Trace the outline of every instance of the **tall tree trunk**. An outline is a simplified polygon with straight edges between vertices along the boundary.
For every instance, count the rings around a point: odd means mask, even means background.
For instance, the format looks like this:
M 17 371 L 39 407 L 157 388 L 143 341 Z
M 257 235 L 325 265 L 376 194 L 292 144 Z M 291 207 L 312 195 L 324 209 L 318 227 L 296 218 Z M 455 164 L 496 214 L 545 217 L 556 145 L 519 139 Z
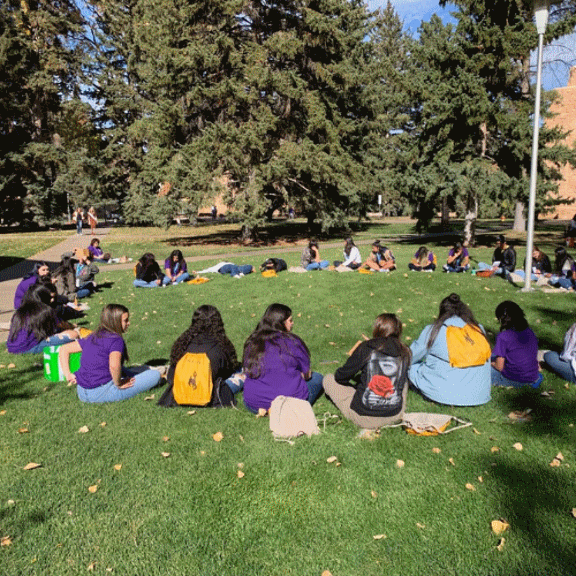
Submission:
M 478 198 L 476 193 L 472 191 L 469 191 L 467 196 L 465 220 L 464 231 L 464 236 L 463 240 L 469 245 L 473 245 L 475 242 L 475 228 L 478 211 Z
M 513 231 L 522 232 L 526 230 L 526 221 L 524 215 L 524 203 L 520 201 L 517 201 L 515 207 Z
M 441 228 L 444 232 L 449 228 L 449 210 L 447 197 L 444 196 L 442 199 L 441 216 Z

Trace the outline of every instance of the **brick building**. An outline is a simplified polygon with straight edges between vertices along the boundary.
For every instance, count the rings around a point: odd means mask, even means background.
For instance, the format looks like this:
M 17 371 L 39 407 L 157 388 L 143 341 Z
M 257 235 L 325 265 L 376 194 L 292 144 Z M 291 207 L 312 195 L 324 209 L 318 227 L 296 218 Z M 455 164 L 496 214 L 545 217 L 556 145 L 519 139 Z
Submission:
M 551 127 L 559 126 L 561 129 L 571 131 L 565 141 L 567 145 L 576 146 L 576 67 L 571 68 L 567 86 L 555 89 L 561 98 L 551 106 L 550 110 L 555 116 L 547 120 L 546 124 Z M 548 217 L 557 218 L 561 220 L 570 220 L 576 211 L 576 170 L 569 166 L 565 166 L 561 171 L 563 175 L 564 180 L 559 183 L 559 196 L 562 198 L 571 199 L 570 203 L 557 206 L 554 212 L 548 215 Z

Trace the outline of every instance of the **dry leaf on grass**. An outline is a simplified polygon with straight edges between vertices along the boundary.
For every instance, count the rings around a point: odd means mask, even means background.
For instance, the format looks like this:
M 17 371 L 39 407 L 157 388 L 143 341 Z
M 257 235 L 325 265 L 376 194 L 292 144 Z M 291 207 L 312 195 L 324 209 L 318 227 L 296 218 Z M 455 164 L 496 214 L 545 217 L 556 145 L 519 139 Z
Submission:
M 11 364 L 8 364 L 7 368 L 11 369 L 16 367 L 17 366 L 13 363 L 9 363 Z
M 256 418 L 266 417 L 265 416 L 267 415 L 267 410 L 263 409 L 264 408 L 259 408 L 258 411 L 257 415 L 256 413 Z
M 211 436 L 215 442 L 221 442 L 223 438 L 223 436 L 222 432 L 219 431 Z
M 88 491 L 91 493 L 95 493 L 98 489 L 98 484 L 96 484 L 88 487 Z
M 186 412 L 188 413 L 186 414 L 190 415 L 194 415 L 196 412 L 196 410 L 191 410 Z
M 475 428 L 473 428 L 473 433 L 477 435 L 481 435 L 481 432 L 479 431 Z
M 170 455 L 170 453 L 168 452 L 161 452 L 161 456 L 165 458 L 168 458 Z
M 104 421 L 100 423 L 101 428 L 102 427 L 106 427 L 106 425 L 107 425 L 105 421 Z
M 168 442 L 170 440 L 169 436 L 163 436 L 163 439 L 162 437 L 163 442 Z
M 242 470 L 238 470 L 237 473 L 237 477 L 240 479 L 244 477 L 245 475 L 245 474 Z
M 571 514 L 575 519 L 576 517 L 576 508 L 573 508 L 571 512 Z
M 321 575 L 322 576 L 332 576 L 331 572 L 328 570 L 324 570 Z
M 500 535 L 507 531 L 510 526 L 506 520 L 501 519 L 499 520 L 494 520 L 491 522 L 491 526 L 492 532 L 496 535 Z
M 505 538 L 501 538 L 499 541 L 498 546 L 497 544 L 496 548 L 498 551 L 502 551 L 504 547 L 505 542 Z
M 145 401 L 154 400 L 155 398 L 155 394 L 151 394 L 151 395 L 145 397 L 144 399 Z
M 244 442 L 244 437 L 241 435 L 239 435 L 239 438 L 241 442 Z
M 508 418 L 513 421 L 522 422 L 528 422 L 532 421 L 531 409 L 527 409 L 522 411 L 513 411 L 508 414 Z
M 513 448 L 514 448 L 518 451 L 522 451 L 523 449 L 523 445 L 521 443 L 517 442 L 518 443 L 513 444 Z
M 496 453 L 500 451 L 500 449 L 498 447 L 494 446 L 490 448 L 492 453 Z
M 476 491 L 476 489 L 474 485 L 470 483 L 466 483 L 465 488 L 470 491 Z
M 448 459 L 448 462 L 453 466 L 455 466 L 455 462 L 453 458 L 452 457 Z
M 0 411 L 0 415 L 5 415 L 7 412 L 7 410 L 3 409 L 5 410 Z
M 416 525 L 419 529 L 425 529 L 425 524 L 417 522 Z
M 88 426 L 82 426 L 78 431 L 78 433 L 82 433 L 82 434 L 90 432 Z
M 483 478 L 482 476 L 478 476 L 478 481 L 481 483 L 483 483 Z
M 373 539 L 376 540 L 386 539 L 388 537 L 384 534 L 373 535 Z
M 433 447 L 432 450 L 433 453 L 437 454 L 441 453 L 441 449 L 437 447 Z
M 96 565 L 96 562 L 92 562 L 87 566 L 87 570 L 89 571 L 93 571 Z
M 116 471 L 120 471 L 122 467 L 122 464 L 116 464 L 115 463 L 114 468 Z
M 557 458 L 555 458 L 550 462 L 549 466 L 552 467 L 558 467 L 561 465 L 561 461 Z
M 12 543 L 12 541 L 10 537 L 9 536 L 5 536 L 0 539 L 0 546 L 5 547 L 10 546 Z
M 373 489 L 371 492 L 372 499 L 373 498 L 377 498 L 378 495 L 377 494 Z
M 403 468 L 405 466 L 405 462 L 403 460 L 399 459 L 396 462 L 396 466 L 399 468 Z
M 244 465 L 244 463 L 243 462 L 239 462 L 237 465 L 239 469 L 243 469 Z
M 33 462 L 30 462 L 22 469 L 27 470 L 31 470 L 39 468 L 43 465 L 42 464 Z
M 18 433 L 22 434 L 29 433 L 29 429 L 24 427 L 18 429 Z
M 564 459 L 564 457 L 562 453 L 560 451 L 556 456 L 555 458 L 561 461 L 565 460 Z
M 332 456 L 328 458 L 327 459 L 327 463 L 333 463 L 337 461 L 337 457 L 336 456 Z

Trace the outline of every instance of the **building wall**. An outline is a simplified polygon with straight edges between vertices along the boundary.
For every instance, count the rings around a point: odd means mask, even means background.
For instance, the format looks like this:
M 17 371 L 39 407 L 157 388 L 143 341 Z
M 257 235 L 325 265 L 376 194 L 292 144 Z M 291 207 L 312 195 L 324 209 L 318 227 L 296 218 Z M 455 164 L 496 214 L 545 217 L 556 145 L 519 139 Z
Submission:
M 576 68 L 572 66 L 567 86 L 555 90 L 559 95 L 558 101 L 551 106 L 550 110 L 555 116 L 546 121 L 546 125 L 552 127 L 559 127 L 564 130 L 570 130 L 571 132 L 566 139 L 564 143 L 570 146 L 576 146 Z M 559 205 L 552 214 L 546 216 L 563 220 L 570 220 L 576 211 L 576 170 L 567 165 L 561 171 L 564 178 L 559 184 L 559 197 L 571 200 L 570 203 Z

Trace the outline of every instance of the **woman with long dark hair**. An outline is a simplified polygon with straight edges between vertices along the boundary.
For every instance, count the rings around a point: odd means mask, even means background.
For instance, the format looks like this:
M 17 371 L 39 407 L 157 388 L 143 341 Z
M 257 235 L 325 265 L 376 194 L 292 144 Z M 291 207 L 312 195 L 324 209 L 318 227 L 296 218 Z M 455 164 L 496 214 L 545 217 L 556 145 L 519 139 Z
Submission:
M 57 294 L 55 287 L 36 284 L 27 291 L 20 306 L 11 319 L 10 329 L 6 347 L 10 353 L 40 353 L 45 347 L 64 344 L 79 337 L 77 330 L 60 330 L 60 322 L 53 306 Z
M 335 267 L 343 266 L 352 270 L 357 270 L 362 264 L 362 259 L 359 250 L 351 237 L 347 237 L 345 241 L 345 245 L 343 251 L 344 261 L 335 261 L 334 264 Z
M 490 400 L 490 347 L 486 339 L 483 328 L 477 322 L 470 308 L 460 299 L 459 295 L 452 293 L 441 301 L 438 316 L 434 323 L 425 327 L 416 341 L 411 344 L 412 362 L 409 372 L 409 379 L 412 385 L 426 397 L 441 404 L 467 406 L 484 404 Z
M 17 286 L 14 298 L 14 309 L 16 310 L 20 307 L 24 295 L 30 287 L 38 283 L 41 278 L 50 276 L 50 270 L 48 264 L 43 261 L 35 263 L 31 271 L 25 276 Z
M 159 401 L 160 406 L 177 406 L 172 391 L 176 366 L 181 358 L 187 353 L 199 354 L 205 353 L 210 361 L 213 386 L 220 380 L 225 382 L 233 395 L 242 389 L 241 379 L 234 382 L 228 380 L 233 373 L 240 368 L 235 348 L 226 334 L 223 321 L 220 313 L 217 308 L 211 305 L 201 305 L 194 311 L 189 328 L 181 334 L 172 346 L 170 357 L 170 365 L 167 376 L 167 380 L 169 385 Z M 230 394 L 224 394 L 229 398 Z
M 436 257 L 431 250 L 428 250 L 426 246 L 421 246 L 414 255 L 413 259 L 411 261 L 408 265 L 408 268 L 412 271 L 416 271 L 433 272 L 436 268 L 437 261 Z
M 310 353 L 302 339 L 292 333 L 293 321 L 291 308 L 282 304 L 274 303 L 269 306 L 253 332 L 247 340 L 244 346 L 243 365 L 246 376 L 244 387 L 244 403 L 249 410 L 256 413 L 260 408 L 268 410 L 273 400 L 280 395 L 308 400 L 310 404 L 314 403 L 322 391 L 322 375 L 310 370 Z
M 163 275 L 153 253 L 145 253 L 137 262 L 135 270 L 136 278 L 133 283 L 134 287 L 153 288 L 161 286 L 163 279 Z
M 91 403 L 115 402 L 130 398 L 141 392 L 147 391 L 157 385 L 161 378 L 160 372 L 144 366 L 127 369 L 122 366 L 128 359 L 128 352 L 122 335 L 126 332 L 130 324 L 129 311 L 125 306 L 118 304 L 107 304 L 102 311 L 98 328 L 87 337 L 65 345 L 60 348 L 59 359 L 66 380 L 71 384 L 77 384 L 77 395 L 81 401 Z M 81 351 L 81 366 L 74 375 L 69 371 L 69 355 Z
M 180 250 L 176 249 L 171 252 L 170 256 L 166 259 L 164 264 L 165 274 L 163 280 L 163 285 L 176 284 L 188 280 L 190 276 L 187 269 L 187 265 L 182 253 Z
M 538 339 L 534 333 L 529 327 L 523 311 L 519 305 L 511 301 L 503 301 L 497 307 L 495 313 L 502 330 L 497 334 L 495 346 L 492 352 L 492 365 L 491 376 L 493 385 L 520 387 L 526 385 L 538 387 L 542 380 L 542 376 L 539 372 L 538 359 Z
M 575 263 L 573 258 L 569 255 L 564 247 L 557 247 L 555 250 L 555 261 L 554 272 L 547 283 L 555 287 L 560 287 L 569 290 L 574 290 L 575 272 Z
M 323 384 L 325 392 L 347 419 L 364 429 L 373 429 L 400 422 L 404 414 L 407 391 L 407 373 L 410 366 L 410 349 L 401 342 L 402 322 L 393 314 L 379 314 L 375 321 L 371 339 L 363 342 L 356 348 L 344 365 L 336 370 L 335 374 L 330 374 L 324 377 Z

